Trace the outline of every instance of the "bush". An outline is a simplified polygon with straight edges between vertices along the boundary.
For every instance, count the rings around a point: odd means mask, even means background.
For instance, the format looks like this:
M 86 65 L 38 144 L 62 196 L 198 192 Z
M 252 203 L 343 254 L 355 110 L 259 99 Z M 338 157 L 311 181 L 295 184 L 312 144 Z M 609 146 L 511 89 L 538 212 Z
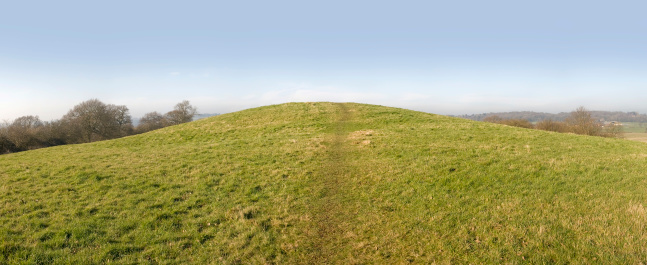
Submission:
M 485 118 L 484 117 L 484 121 L 494 123 L 517 127 L 526 128 L 532 129 L 534 126 L 530 121 L 522 119 L 503 119 L 496 115 L 492 115 Z
M 535 126 L 536 129 L 556 132 L 565 133 L 569 132 L 569 130 L 568 125 L 563 122 L 555 121 L 554 121 L 550 119 L 546 120 L 543 120 L 538 122 Z
M 592 118 L 591 112 L 587 110 L 582 106 L 571 112 L 564 122 L 560 122 L 551 120 L 550 119 L 537 122 L 534 126 L 530 121 L 522 119 L 502 119 L 501 117 L 494 115 L 484 118 L 484 121 L 494 123 L 525 128 L 532 128 L 542 130 L 564 133 L 572 133 L 584 135 L 607 137 L 622 137 L 622 127 L 615 125 L 604 126 Z

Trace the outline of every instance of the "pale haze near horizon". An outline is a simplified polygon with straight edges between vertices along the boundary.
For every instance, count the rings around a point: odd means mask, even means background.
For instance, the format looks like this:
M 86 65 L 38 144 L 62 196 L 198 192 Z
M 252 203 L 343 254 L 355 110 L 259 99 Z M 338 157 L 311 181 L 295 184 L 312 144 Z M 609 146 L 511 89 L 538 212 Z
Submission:
M 510 1 L 401 1 L 389 3 L 370 1 L 327 1 L 319 3 L 304 1 L 244 1 L 230 2 L 198 1 L 113 1 L 100 3 L 92 1 L 14 1 L 4 3 L 0 23 L 0 121 L 27 115 L 38 115 L 44 120 L 58 119 L 76 104 L 94 97 L 109 104 L 126 105 L 134 118 L 153 111 L 166 112 L 183 99 L 189 100 L 202 113 L 225 113 L 263 105 L 307 101 L 357 102 L 398 107 L 440 114 L 467 114 L 506 111 L 564 112 L 582 106 L 595 110 L 647 112 L 647 20 L 643 13 L 647 4 L 637 1 L 617 1 L 602 3 L 587 1 L 544 1 L 533 3 Z

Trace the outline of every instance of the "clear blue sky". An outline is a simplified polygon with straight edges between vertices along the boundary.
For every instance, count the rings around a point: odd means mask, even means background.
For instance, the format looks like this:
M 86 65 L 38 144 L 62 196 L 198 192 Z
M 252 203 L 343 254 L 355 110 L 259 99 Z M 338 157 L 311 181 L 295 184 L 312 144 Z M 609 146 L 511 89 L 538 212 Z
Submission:
M 91 98 L 129 107 L 134 118 L 152 111 L 166 112 L 183 99 L 189 100 L 203 113 L 223 113 L 264 105 L 296 101 L 349 101 L 394 106 L 442 114 L 462 114 L 524 110 L 554 112 L 569 111 L 581 105 L 593 110 L 647 111 L 647 4 L 643 1 L 389 1 L 163 1 L 5 1 L 0 12 L 0 120 L 10 120 L 25 115 L 39 115 L 43 120 L 58 119 L 76 104 Z

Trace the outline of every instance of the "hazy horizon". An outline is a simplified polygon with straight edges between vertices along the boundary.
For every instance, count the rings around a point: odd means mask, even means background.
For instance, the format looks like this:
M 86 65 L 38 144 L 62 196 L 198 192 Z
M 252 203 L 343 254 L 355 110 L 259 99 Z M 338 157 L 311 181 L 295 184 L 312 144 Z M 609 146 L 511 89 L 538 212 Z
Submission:
M 528 112 L 555 114 L 568 113 L 575 110 L 578 107 L 562 111 L 546 111 L 524 110 L 485 111 L 481 112 L 459 113 L 441 113 L 429 112 L 424 110 L 406 107 L 378 104 L 373 105 L 380 105 L 388 107 L 395 107 L 436 114 L 451 116 L 467 116 L 472 115 L 505 113 Z M 61 119 L 65 114 L 77 104 L 73 104 L 66 109 L 58 116 L 54 114 L 45 116 L 35 113 L 27 114 L 8 119 L 4 119 L 0 120 L 0 123 L 5 122 L 10 122 L 16 118 L 23 116 L 29 116 L 27 115 L 38 116 L 43 121 L 53 121 Z M 134 124 L 138 124 L 140 119 L 147 113 L 152 112 L 157 112 L 162 114 L 172 110 L 174 105 L 165 106 L 161 108 L 142 112 L 136 112 L 141 114 L 136 116 L 131 110 L 130 113 Z M 230 113 L 240 111 L 251 108 L 266 106 L 276 104 L 268 104 L 266 105 L 251 106 L 238 109 L 234 109 L 230 111 L 220 112 L 206 112 L 202 111 L 198 108 L 197 116 L 204 115 L 210 116 Z M 591 109 L 585 108 L 589 111 L 596 112 L 596 111 L 609 112 L 622 112 L 626 113 L 631 112 L 636 112 L 639 114 L 643 114 L 647 115 L 647 113 L 636 111 L 606 110 Z M 372 104 L 374 103 L 348 102 L 337 102 L 340 103 L 349 103 Z M 105 103 L 119 105 L 124 105 L 114 102 L 103 102 Z M 283 102 L 287 104 L 292 102 Z M 275 103 L 279 105 L 284 103 Z M 50 116 L 54 118 L 45 118 Z M 324 102 L 331 102 L 329 101 L 321 101 Z M 126 106 L 130 109 L 132 107 Z
M 439 114 L 454 115 L 512 111 L 567 112 L 581 106 L 594 110 L 647 113 L 647 59 L 647 19 L 642 13 L 646 4 L 636 1 L 616 1 L 612 3 L 596 3 L 585 1 L 522 3 L 515 1 L 489 1 L 436 2 L 402 1 L 391 4 L 369 1 L 309 3 L 294 1 L 216 3 L 204 1 L 185 1 L 178 3 L 159 1 L 114 1 L 103 3 L 67 1 L 27 3 L 15 1 L 4 4 L 5 13 L 0 18 L 0 121 L 34 114 L 45 120 L 59 119 L 76 104 L 92 98 L 111 104 L 126 105 L 134 118 L 153 111 L 168 112 L 178 102 L 187 99 L 202 113 L 226 113 L 270 104 L 311 101 L 355 102 L 398 107 Z

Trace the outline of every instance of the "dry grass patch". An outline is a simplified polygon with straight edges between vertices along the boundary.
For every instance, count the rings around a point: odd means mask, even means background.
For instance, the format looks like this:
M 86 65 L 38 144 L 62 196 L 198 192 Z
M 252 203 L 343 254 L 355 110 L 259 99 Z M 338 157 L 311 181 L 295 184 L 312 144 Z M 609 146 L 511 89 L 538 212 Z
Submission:
M 647 133 L 624 133 L 624 138 L 635 141 L 643 142 L 647 142 Z

